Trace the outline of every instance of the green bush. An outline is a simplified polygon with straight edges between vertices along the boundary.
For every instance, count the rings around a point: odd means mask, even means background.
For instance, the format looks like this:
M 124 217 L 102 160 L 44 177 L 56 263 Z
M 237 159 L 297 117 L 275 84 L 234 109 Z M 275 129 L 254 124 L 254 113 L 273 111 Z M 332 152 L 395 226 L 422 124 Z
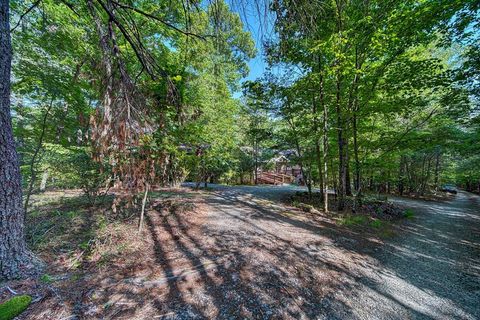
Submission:
M 22 295 L 20 296 L 16 296 L 12 298 L 0 305 L 0 320 L 9 320 L 13 319 L 27 309 L 31 302 L 32 298 L 28 295 Z
M 45 143 L 45 151 L 44 160 L 47 164 L 52 177 L 56 177 L 56 187 L 71 188 L 69 187 L 82 188 L 88 199 L 91 204 L 95 203 L 99 194 L 100 189 L 105 186 L 111 175 L 110 165 L 106 162 L 102 165 L 92 160 L 90 149 L 85 147 L 72 147 L 66 148 L 60 145 Z

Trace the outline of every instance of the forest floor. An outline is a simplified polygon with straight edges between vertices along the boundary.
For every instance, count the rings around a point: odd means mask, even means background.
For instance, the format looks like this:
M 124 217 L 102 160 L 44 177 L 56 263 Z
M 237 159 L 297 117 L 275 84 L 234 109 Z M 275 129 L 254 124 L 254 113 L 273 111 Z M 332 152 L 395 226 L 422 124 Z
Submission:
M 145 231 L 139 236 L 134 218 L 138 211 L 115 216 L 110 212 L 108 199 L 93 210 L 77 192 L 48 192 L 34 198 L 34 209 L 28 216 L 28 238 L 31 248 L 48 264 L 44 274 L 38 281 L 14 281 L 7 284 L 17 292 L 33 294 L 34 302 L 19 319 L 363 319 L 480 319 L 480 197 L 462 192 L 447 201 L 429 201 L 393 198 L 394 203 L 413 210 L 415 216 L 394 222 L 351 223 L 343 216 L 304 211 L 280 201 L 302 189 L 289 187 L 229 187 L 213 185 L 206 191 L 196 191 L 186 188 L 153 191 L 150 198 Z M 11 294 L 1 286 L 0 302 Z

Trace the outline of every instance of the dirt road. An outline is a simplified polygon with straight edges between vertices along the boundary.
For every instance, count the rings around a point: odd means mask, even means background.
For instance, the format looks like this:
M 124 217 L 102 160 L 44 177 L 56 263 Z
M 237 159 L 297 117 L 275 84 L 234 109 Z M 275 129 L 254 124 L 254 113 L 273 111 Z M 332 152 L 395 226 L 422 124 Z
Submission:
M 415 218 L 401 225 L 402 232 L 382 243 L 378 239 L 339 228 L 328 219 L 295 214 L 273 200 L 294 190 L 288 187 L 233 187 L 211 186 L 216 190 L 205 197 L 210 209 L 202 232 L 212 242 L 209 247 L 216 247 L 219 252 L 230 252 L 228 261 L 215 268 L 222 284 L 209 286 L 198 298 L 217 296 L 211 313 L 202 313 L 200 305 L 186 317 L 246 318 L 345 319 L 480 319 L 480 197 L 461 192 L 450 201 L 441 203 L 398 199 L 393 200 L 414 208 Z M 179 313 L 172 318 L 183 318 Z
M 63 259 L 50 254 L 49 272 L 55 280 L 20 319 L 317 319 L 480 319 L 480 198 L 463 192 L 446 202 L 430 202 L 396 199 L 400 204 L 413 208 L 415 217 L 397 224 L 396 231 L 383 235 L 368 229 L 342 227 L 329 215 L 307 213 L 282 204 L 279 199 L 302 189 L 291 187 L 231 187 L 211 185 L 209 191 L 195 192 L 188 189 L 160 190 L 153 195 L 146 216 L 146 225 L 143 234 L 138 234 L 135 225 L 117 223 L 106 229 L 113 235 L 98 243 L 106 247 L 105 256 L 97 253 L 74 274 L 63 266 Z M 77 235 L 73 233 L 67 243 L 74 242 Z M 48 251 L 63 252 L 53 247 Z M 87 235 L 97 231 L 88 229 Z M 18 291 L 25 292 L 20 285 Z
M 355 308 L 359 309 L 371 306 L 370 314 L 376 318 L 383 318 L 387 315 L 393 319 L 405 318 L 426 319 L 480 319 L 480 197 L 461 191 L 450 201 L 442 203 L 396 199 L 394 200 L 415 209 L 416 217 L 413 221 L 403 226 L 403 232 L 392 241 L 388 241 L 381 252 L 373 257 L 377 259 L 380 269 L 370 273 L 369 278 L 361 280 L 362 284 L 358 290 L 362 295 Z

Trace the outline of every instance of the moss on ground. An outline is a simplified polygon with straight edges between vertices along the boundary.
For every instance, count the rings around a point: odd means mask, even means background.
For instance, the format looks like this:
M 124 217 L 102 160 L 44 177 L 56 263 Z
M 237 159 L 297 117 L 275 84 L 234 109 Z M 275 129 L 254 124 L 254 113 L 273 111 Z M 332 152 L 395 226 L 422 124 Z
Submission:
M 0 305 L 0 320 L 9 320 L 13 319 L 27 309 L 33 299 L 28 295 L 19 295 L 21 296 L 16 296 L 8 300 Z

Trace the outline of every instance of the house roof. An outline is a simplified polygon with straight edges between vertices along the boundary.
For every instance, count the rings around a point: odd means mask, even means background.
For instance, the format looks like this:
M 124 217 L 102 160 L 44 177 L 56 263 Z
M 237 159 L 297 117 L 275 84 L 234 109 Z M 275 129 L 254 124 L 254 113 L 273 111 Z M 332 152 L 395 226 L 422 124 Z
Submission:
M 269 162 L 279 163 L 280 162 L 289 162 L 289 160 L 286 156 L 282 155 L 275 157 L 269 160 Z

